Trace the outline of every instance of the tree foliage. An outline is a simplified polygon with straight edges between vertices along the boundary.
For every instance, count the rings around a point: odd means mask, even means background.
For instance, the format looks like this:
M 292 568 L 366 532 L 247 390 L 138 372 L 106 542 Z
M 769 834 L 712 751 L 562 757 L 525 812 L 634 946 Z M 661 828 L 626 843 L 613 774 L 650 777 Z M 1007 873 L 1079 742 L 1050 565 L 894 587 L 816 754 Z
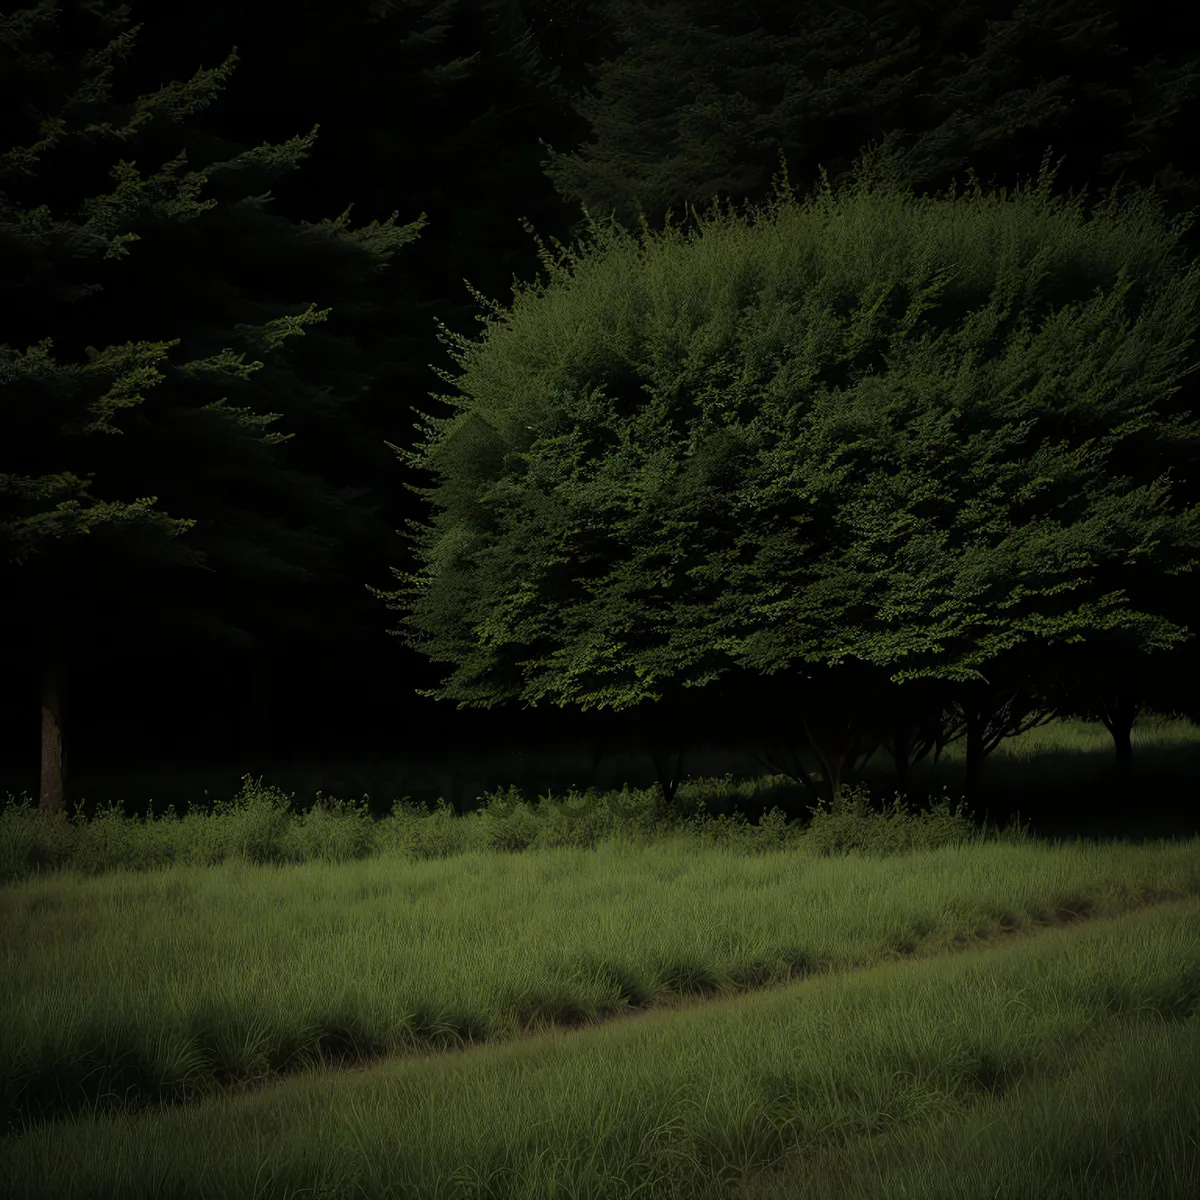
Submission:
M 1078 187 L 1125 179 L 1156 187 L 1170 212 L 1184 211 L 1200 197 L 1188 131 L 1200 111 L 1200 61 L 1188 36 L 1186 11 L 1167 2 L 1107 4 L 1106 0 L 1050 0 L 1046 3 L 855 0 L 754 0 L 750 3 L 607 1 L 589 6 L 528 1 L 536 44 L 568 79 L 552 85 L 556 95 L 588 121 L 592 134 L 567 154 L 550 149 L 545 171 L 565 198 L 633 227 L 642 212 L 656 229 L 669 207 L 698 206 L 721 193 L 761 201 L 779 150 L 803 176 L 824 165 L 835 186 L 845 175 L 856 150 L 883 136 L 901 152 L 901 177 L 917 191 L 948 186 L 969 161 L 981 176 L 1014 179 L 1018 170 L 1032 170 L 1048 141 L 1069 151 L 1058 178 Z M 1117 687 L 1172 705 L 1187 702 L 1164 699 L 1164 672 L 1186 683 L 1196 669 L 1194 644 L 1165 655 L 1137 656 L 1136 668 L 1110 679 L 1076 655 L 1075 702 L 1108 721 Z M 1158 448 L 1159 467 L 1172 472 L 1173 495 L 1184 502 L 1200 503 L 1200 476 Z M 1118 474 L 1146 450 L 1135 435 L 1114 449 L 1110 467 Z M 1163 408 L 1195 414 L 1196 380 L 1189 378 Z M 1195 576 L 1178 581 L 1178 611 L 1195 610 Z M 1128 729 L 1112 728 L 1119 762 L 1128 749 Z M 1184 229 L 1180 239 L 1194 250 L 1196 231 Z M 1115 666 L 1110 647 L 1096 658 Z M 1116 707 L 1127 716 L 1136 708 L 1127 701 Z
M 703 688 L 733 669 L 767 674 L 809 664 L 867 663 L 897 683 L 926 678 L 973 682 L 1023 647 L 1090 640 L 1109 630 L 1144 652 L 1179 644 L 1190 631 L 1096 583 L 1101 564 L 1145 562 L 1164 574 L 1192 569 L 1200 539 L 1200 511 L 1169 511 L 1169 478 L 1114 476 L 1105 466 L 1112 449 L 1135 434 L 1155 445 L 1193 447 L 1198 427 L 1154 407 L 1198 364 L 1187 353 L 1197 321 L 1197 270 L 1180 266 L 1153 195 L 1111 196 L 1085 221 L 1079 205 L 1051 195 L 1048 162 L 1033 190 L 915 200 L 900 183 L 897 159 L 885 148 L 864 153 L 857 178 L 834 194 L 828 183 L 802 208 L 782 192 L 754 225 L 714 213 L 699 235 L 603 230 L 593 253 L 564 252 L 572 271 L 544 256 L 552 282 L 522 292 L 476 344 L 457 338 L 456 416 L 427 419 L 427 444 L 401 456 L 443 478 L 424 492 L 439 510 L 430 526 L 412 523 L 421 573 L 395 572 L 408 586 L 379 596 L 406 615 L 407 643 L 454 668 L 434 697 L 481 708 L 513 701 L 622 708 L 660 698 L 664 682 Z
M 590 15 L 591 28 L 605 30 L 604 60 L 589 69 L 594 88 L 573 87 L 574 106 L 593 128 L 590 140 L 569 153 L 550 150 L 545 171 L 565 198 L 634 228 L 640 209 L 657 229 L 668 209 L 701 208 L 719 196 L 765 201 L 781 149 L 796 172 L 805 177 L 824 164 L 835 186 L 867 143 L 893 137 L 901 158 L 901 178 L 917 191 L 945 187 L 970 164 L 985 181 L 997 170 L 1010 180 L 1014 166 L 1031 173 L 1047 143 L 1072 149 L 1066 171 L 1072 185 L 1117 183 L 1119 177 L 1156 187 L 1170 203 L 1186 208 L 1200 200 L 1200 177 L 1179 170 L 1200 102 L 1200 58 L 1186 32 L 1186 10 L 1166 0 L 1135 5 L 1101 0 L 838 0 L 753 0 L 753 4 L 713 0 L 603 0 Z M 567 6 L 551 5 L 556 20 L 538 40 L 556 62 Z
M 179 331 L 180 336 L 152 344 L 156 362 L 169 346 L 182 346 L 184 362 L 163 363 L 170 382 L 152 405 L 144 403 L 114 441 L 89 449 L 124 486 L 143 476 L 199 518 L 193 560 L 268 587 L 272 579 L 304 580 L 326 572 L 370 517 L 354 487 L 334 486 L 292 464 L 275 448 L 296 434 L 263 432 L 283 414 L 304 432 L 322 438 L 326 460 L 335 459 L 344 408 L 370 379 L 350 344 L 322 338 L 312 327 L 331 310 L 268 295 L 305 288 L 350 297 L 359 284 L 385 268 L 395 249 L 415 237 L 416 227 L 392 228 L 392 220 L 354 231 L 346 217 L 301 225 L 265 212 L 271 193 L 251 191 L 297 168 L 315 140 L 316 130 L 283 146 L 263 145 L 223 159 L 221 143 L 185 120 L 210 104 L 233 70 L 236 52 L 218 67 L 127 104 L 110 101 L 108 74 L 132 48 L 139 27 L 117 36 L 103 49 L 49 59 L 20 46 L 57 17 L 54 4 L 42 3 L 9 19 L 11 93 L 25 102 L 10 115 L 26 125 L 51 103 L 69 114 L 42 122 L 46 136 L 5 156 L 14 185 L 6 194 L 7 232 L 14 268 L 0 283 L 20 313 L 6 332 L 54 328 L 68 346 L 116 327 Z M 60 445 L 46 437 L 55 422 L 42 341 L 32 351 L 4 351 L 29 383 L 6 415 L 16 425 L 10 445 L 35 458 L 71 460 L 80 423 L 62 431 Z M 146 178 L 124 159 L 110 174 L 121 183 L 115 191 L 83 202 L 79 215 L 56 220 L 50 215 L 80 193 L 105 147 L 116 143 L 153 157 L 162 147 L 178 150 L 161 172 Z M 74 42 L 124 23 L 124 16 L 90 3 L 70 5 L 68 28 L 52 36 Z M 137 383 L 164 378 L 139 365 L 150 351 L 94 354 L 83 379 L 110 361 L 127 362 Z M 308 336 L 321 352 L 289 357 L 281 350 L 285 339 Z M 227 344 L 238 341 L 260 357 L 248 363 Z M 17 191 L 44 201 L 36 208 L 19 205 Z M 100 415 L 136 402 L 118 395 Z M 285 414 L 260 409 L 282 399 Z M 31 169 L 48 153 L 52 161 L 39 172 Z M 108 304 L 84 300 L 103 292 Z M 107 419 L 82 428 L 109 429 Z
M 60 365 L 50 355 L 54 340 L 46 337 L 23 351 L 0 344 L 0 383 L 3 387 L 7 472 L 0 476 L 0 562 L 19 566 L 61 540 L 84 535 L 104 525 L 136 526 L 161 553 L 188 561 L 187 552 L 171 554 L 171 540 L 194 525 L 193 519 L 173 519 L 153 507 L 156 497 L 144 497 L 131 502 L 99 501 L 89 495 L 94 471 L 82 478 L 71 470 L 47 470 L 48 439 L 121 433 L 111 422 L 115 414 L 145 401 L 138 388 L 151 386 L 165 377 L 155 366 L 175 342 L 129 343 L 99 351 L 89 345 L 86 364 Z M 11 322 L 30 307 L 33 290 L 73 306 L 99 287 L 57 278 L 51 260 L 78 259 L 86 248 L 93 256 L 115 259 L 128 254 L 127 243 L 137 238 L 113 220 L 117 196 L 106 206 L 94 204 L 85 222 L 55 221 L 47 204 L 26 212 L 14 200 L 7 189 L 33 175 L 32 165 L 61 138 L 66 122 L 62 116 L 43 117 L 36 143 L 11 149 L 0 158 L 0 254 L 6 267 L 0 279 L 0 297 Z M 54 5 L 43 0 L 35 9 L 17 11 L 0 19 L 0 70 L 10 101 L 24 95 L 31 116 L 46 102 L 47 77 L 56 74 L 47 54 L 31 55 L 21 45 L 55 13 Z M 174 206 L 183 215 L 199 212 L 187 186 L 173 185 L 170 170 L 157 179 L 160 195 L 151 205 Z M 93 60 L 101 79 L 124 47 L 115 41 Z M 65 98 L 63 108 L 82 99 L 77 91 Z
M 37 647 L 43 610 L 57 613 L 77 647 L 91 647 L 98 628 L 119 655 L 129 640 L 161 651 L 187 642 L 250 649 L 302 630 L 338 642 L 346 627 L 297 603 L 299 590 L 335 573 L 355 544 L 384 537 L 360 489 L 300 468 L 282 447 L 295 433 L 265 432 L 280 417 L 321 442 L 327 461 L 337 464 L 346 406 L 370 379 L 354 346 L 312 331 L 330 312 L 295 296 L 301 290 L 351 298 L 417 231 L 387 222 L 352 231 L 347 217 L 300 224 L 267 213 L 270 182 L 300 165 L 318 133 L 234 153 L 188 120 L 216 97 L 238 57 L 126 103 L 110 98 L 110 76 L 132 49 L 139 27 L 115 35 L 128 11 L 85 0 L 60 7 L 44 1 L 5 18 L 3 140 L 14 145 L 1 164 L 0 239 L 8 251 L 0 281 L 7 317 L 0 366 L 5 381 L 2 572 L 21 618 L 10 625 L 10 638 Z M 88 364 L 58 366 L 48 356 L 51 345 L 87 355 Z M 92 479 L 99 490 L 145 499 L 86 503 Z M 181 563 L 208 568 L 186 582 L 160 565 Z M 288 354 L 282 343 L 309 334 L 317 352 Z M 134 330 L 152 340 L 93 349 Z M 104 168 L 116 187 L 87 196 Z M 165 163 L 159 172 L 140 172 L 134 155 Z M 346 601 L 361 593 L 361 581 L 343 580 Z M 99 382 L 115 376 L 114 386 L 98 398 Z M 186 528 L 187 544 L 169 539 Z

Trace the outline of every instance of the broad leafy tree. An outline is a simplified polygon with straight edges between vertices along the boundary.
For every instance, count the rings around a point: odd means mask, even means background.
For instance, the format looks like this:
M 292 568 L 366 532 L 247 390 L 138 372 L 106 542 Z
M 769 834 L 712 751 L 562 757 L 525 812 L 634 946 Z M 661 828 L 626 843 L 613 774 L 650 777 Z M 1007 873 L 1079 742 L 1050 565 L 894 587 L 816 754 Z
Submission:
M 1107 462 L 1115 447 L 1139 433 L 1148 446 L 1193 447 L 1197 426 L 1155 408 L 1198 363 L 1190 352 L 1200 298 L 1196 269 L 1181 265 L 1154 195 L 1110 196 L 1085 219 L 1081 201 L 1053 197 L 1047 161 L 1034 189 L 914 201 L 888 148 L 866 151 L 852 186 L 822 189 L 802 207 L 783 195 L 751 225 L 717 211 L 698 236 L 600 230 L 599 246 L 546 262 L 552 281 L 520 292 L 478 342 L 455 338 L 461 396 L 441 396 L 460 411 L 447 419 L 426 416 L 427 444 L 400 456 L 442 478 L 424 492 L 437 510 L 431 525 L 411 524 L 421 572 L 396 572 L 407 587 L 378 595 L 404 615 L 407 643 L 453 669 L 432 696 L 476 708 L 518 702 L 623 708 L 661 699 L 666 684 L 705 688 L 729 671 L 773 672 L 860 662 L 896 684 L 935 678 L 968 685 L 1041 643 L 1118 636 L 1145 653 L 1182 643 L 1190 631 L 1102 585 L 1104 563 L 1141 562 L 1166 575 L 1192 569 L 1200 539 L 1200 509 L 1171 510 L 1169 477 L 1114 475 Z M 968 757 L 983 758 L 985 726 L 968 714 Z
M 563 75 L 551 85 L 558 99 L 588 119 L 593 134 L 570 153 L 551 152 L 545 168 L 565 198 L 633 226 L 640 208 L 657 228 L 667 210 L 727 194 L 761 201 L 779 149 L 802 176 L 826 166 L 836 186 L 857 149 L 888 134 L 903 151 L 902 177 L 917 190 L 946 187 L 969 161 L 982 177 L 1012 183 L 1020 169 L 1031 172 L 1048 143 L 1065 156 L 1058 178 L 1070 186 L 1105 186 L 1119 179 L 1155 186 L 1170 212 L 1186 211 L 1200 200 L 1200 171 L 1189 131 L 1200 112 L 1200 57 L 1187 33 L 1188 11 L 1162 0 L 1141 4 L 1103 0 L 946 2 L 755 0 L 750 3 L 609 2 L 587 5 L 548 0 L 524 3 L 539 48 Z M 1129 672 L 1107 674 L 1086 673 L 1078 685 L 1094 694 L 1083 706 L 1111 726 L 1119 762 L 1128 761 L 1128 725 L 1136 708 Z M 1179 650 L 1154 657 L 1151 672 L 1188 677 Z M 1200 503 L 1200 480 L 1175 470 L 1174 495 Z M 1195 380 L 1170 405 L 1195 413 Z M 1195 578 L 1185 581 L 1184 611 L 1197 605 Z M 1195 249 L 1194 228 L 1181 235 Z

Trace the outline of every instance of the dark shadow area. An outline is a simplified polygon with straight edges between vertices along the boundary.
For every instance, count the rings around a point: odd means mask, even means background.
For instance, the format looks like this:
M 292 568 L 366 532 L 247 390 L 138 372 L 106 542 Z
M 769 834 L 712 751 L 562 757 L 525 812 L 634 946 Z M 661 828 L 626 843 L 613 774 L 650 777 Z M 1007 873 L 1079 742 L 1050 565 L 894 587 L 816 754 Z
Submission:
M 341 760 L 267 759 L 264 770 L 254 773 L 249 760 L 195 767 L 178 757 L 165 756 L 137 767 L 82 769 L 74 776 L 86 820 L 102 808 L 117 803 L 126 815 L 163 815 L 172 804 L 177 815 L 210 811 L 214 800 L 230 800 L 241 791 L 245 773 L 292 798 L 293 811 L 309 809 L 320 796 L 362 804 L 374 819 L 384 819 L 403 796 L 434 811 L 442 797 L 461 815 L 479 809 L 484 795 L 517 787 L 530 804 L 547 794 L 563 799 L 573 787 L 579 797 L 588 789 L 653 788 L 658 780 L 655 765 L 645 750 L 613 749 L 597 762 L 593 745 L 580 740 L 534 751 L 512 748 L 499 739 L 433 756 L 410 747 L 393 758 L 348 758 Z M 1110 749 L 1080 751 L 1044 749 L 1026 759 L 1000 751 L 991 755 L 971 797 L 963 796 L 964 764 L 951 748 L 935 766 L 929 757 L 915 764 L 902 802 L 913 814 L 946 800 L 952 813 L 960 803 L 979 827 L 1002 828 L 1019 821 L 1037 838 L 1142 841 L 1200 835 L 1200 810 L 1193 783 L 1200 772 L 1200 741 L 1141 745 L 1128 767 L 1120 770 Z M 682 756 L 685 781 L 730 779 L 730 791 L 712 796 L 706 809 L 713 816 L 741 814 L 751 825 L 776 806 L 788 820 L 808 825 L 813 801 L 794 779 L 768 771 L 749 747 L 707 746 L 689 747 Z M 880 749 L 844 782 L 866 788 L 871 809 L 882 812 L 898 795 L 888 752 Z M 0 776 L 0 795 L 18 796 L 21 779 Z M 799 758 L 819 782 L 821 770 L 810 754 L 801 751 Z M 757 790 L 738 793 L 737 784 L 757 781 Z
M 1200 770 L 1200 742 L 1142 748 L 1127 769 L 1119 769 L 1111 750 L 1092 752 L 1044 751 L 1026 761 L 998 753 L 991 756 L 976 789 L 964 806 L 972 809 L 977 823 L 1004 826 L 1019 817 L 1038 838 L 1086 838 L 1140 842 L 1165 837 L 1191 837 L 1200 832 L 1200 806 L 1196 801 L 1195 781 Z M 946 794 L 952 809 L 963 797 L 963 763 L 943 760 L 935 772 L 928 760 L 915 765 L 906 802 L 925 808 Z M 895 796 L 894 779 L 876 766 L 878 755 L 864 773 L 876 809 Z

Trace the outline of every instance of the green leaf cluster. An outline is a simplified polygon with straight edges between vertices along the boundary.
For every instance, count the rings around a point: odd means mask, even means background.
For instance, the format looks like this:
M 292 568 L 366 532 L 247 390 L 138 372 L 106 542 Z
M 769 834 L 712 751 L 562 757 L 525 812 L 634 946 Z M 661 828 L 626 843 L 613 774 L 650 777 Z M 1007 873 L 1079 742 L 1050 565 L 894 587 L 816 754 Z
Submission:
M 414 239 L 421 222 L 397 228 L 393 219 L 351 230 L 347 216 L 299 224 L 269 211 L 271 187 L 300 167 L 316 140 L 318 127 L 283 144 L 241 147 L 206 132 L 197 118 L 223 91 L 239 60 L 235 48 L 220 65 L 127 100 L 112 96 L 142 25 L 125 30 L 128 10 L 95 0 L 41 1 L 0 18 L 0 275 L 0 305 L 7 315 L 0 355 L 0 572 L 36 618 L 40 591 L 58 592 L 67 576 L 79 639 L 89 641 L 85 618 L 119 643 L 122 621 L 144 646 L 196 641 L 241 649 L 298 631 L 345 645 L 347 625 L 316 611 L 315 582 L 341 588 L 341 613 L 363 594 L 357 581 L 341 583 L 349 556 L 390 538 L 360 488 L 348 487 L 359 440 L 344 411 L 371 383 L 356 345 L 321 328 L 334 308 L 295 297 L 299 288 L 339 303 L 361 297 L 362 285 L 384 271 L 396 250 Z M 175 564 L 206 568 L 180 575 Z M 343 478 L 335 487 L 320 470 Z
M 477 343 L 458 338 L 457 416 L 429 420 L 427 444 L 404 456 L 443 479 L 426 493 L 440 511 L 413 539 L 425 566 L 386 600 L 410 603 L 408 644 L 455 669 L 433 696 L 483 708 L 510 700 L 620 708 L 658 697 L 659 680 L 703 687 L 735 667 L 771 673 L 801 662 L 836 666 L 848 658 L 892 669 L 891 679 L 980 680 L 989 661 L 1029 643 L 1120 630 L 1145 651 L 1174 646 L 1190 631 L 1094 583 L 1102 566 L 1147 562 L 1169 574 L 1192 569 L 1200 539 L 1200 511 L 1171 511 L 1168 478 L 1115 476 L 1105 465 L 1115 446 L 1138 437 L 1152 463 L 1156 447 L 1195 442 L 1200 426 L 1155 409 L 1198 364 L 1190 350 L 1200 299 L 1196 267 L 1179 263 L 1152 192 L 1099 204 L 1090 216 L 1052 194 L 1048 158 L 1033 189 L 915 199 L 900 184 L 897 157 L 868 149 L 849 184 L 797 206 L 783 190 L 753 224 L 719 214 L 685 239 L 669 227 L 640 241 L 611 227 L 569 272 L 543 254 L 552 283 L 525 291 Z

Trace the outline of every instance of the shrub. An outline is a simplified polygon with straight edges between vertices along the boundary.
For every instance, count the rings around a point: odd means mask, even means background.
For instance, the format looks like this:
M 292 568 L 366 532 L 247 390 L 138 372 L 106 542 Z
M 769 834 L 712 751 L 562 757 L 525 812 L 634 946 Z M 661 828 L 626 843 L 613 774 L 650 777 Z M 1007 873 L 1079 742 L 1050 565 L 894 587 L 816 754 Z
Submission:
M 243 776 L 243 791 L 230 801 L 219 801 L 214 804 L 212 819 L 219 820 L 224 850 L 227 856 L 243 857 L 255 865 L 296 859 L 296 845 L 288 837 L 291 815 L 289 808 L 294 796 L 288 797 L 276 788 L 263 788 L 261 777 L 256 785 L 251 783 L 249 774 Z
M 485 806 L 479 810 L 478 818 L 483 828 L 483 842 L 488 849 L 512 852 L 517 852 L 529 848 L 538 836 L 539 822 L 527 802 L 522 799 L 519 789 L 510 784 L 506 792 L 498 790 L 493 793 L 484 792 Z
M 759 852 L 781 849 L 795 843 L 801 835 L 798 825 L 789 821 L 783 811 L 777 807 L 773 807 L 770 811 L 763 814 L 757 827 L 753 832 L 752 848 Z
M 85 822 L 78 805 L 72 821 L 77 827 L 71 858 L 71 867 L 86 874 L 96 874 L 122 867 L 138 870 L 145 870 L 168 865 L 176 860 L 179 837 L 179 828 L 172 804 L 162 819 L 141 821 L 136 816 L 126 817 L 116 802 L 106 806 L 99 806 L 91 822 Z
M 305 861 L 339 862 L 368 857 L 374 849 L 375 833 L 367 810 L 369 802 L 365 796 L 359 803 L 323 798 L 318 791 L 315 805 L 289 829 L 285 838 L 285 847 L 291 855 L 299 853 Z
M 383 851 L 395 851 L 414 861 L 448 857 L 468 849 L 469 829 L 466 822 L 457 818 L 452 807 L 441 797 L 437 809 L 431 816 L 424 802 L 414 805 L 406 795 L 394 804 L 391 815 L 376 832 L 376 845 Z
M 65 812 L 50 814 L 30 807 L 31 802 L 23 793 L 21 803 L 8 803 L 0 816 L 0 883 L 12 882 L 30 875 L 54 871 L 68 865 L 74 840 L 72 827 Z
M 962 815 L 961 806 L 951 815 L 947 801 L 942 801 L 928 813 L 919 813 L 915 818 L 905 810 L 900 797 L 894 799 L 891 812 L 876 813 L 869 806 L 869 796 L 864 786 L 860 785 L 851 790 L 843 789 L 827 811 L 823 801 L 809 811 L 813 814 L 811 823 L 803 836 L 807 848 L 822 856 L 859 852 L 888 855 L 909 852 L 916 848 L 931 848 L 980 840 L 970 815 Z
M 542 797 L 537 808 L 538 835 L 534 844 L 538 847 L 565 846 L 594 849 L 600 841 L 614 833 L 618 824 L 617 817 L 607 805 L 601 802 L 603 796 L 596 788 L 589 788 L 582 796 L 571 789 L 564 800 L 556 802 Z M 579 811 L 573 811 L 580 801 L 584 802 Z

